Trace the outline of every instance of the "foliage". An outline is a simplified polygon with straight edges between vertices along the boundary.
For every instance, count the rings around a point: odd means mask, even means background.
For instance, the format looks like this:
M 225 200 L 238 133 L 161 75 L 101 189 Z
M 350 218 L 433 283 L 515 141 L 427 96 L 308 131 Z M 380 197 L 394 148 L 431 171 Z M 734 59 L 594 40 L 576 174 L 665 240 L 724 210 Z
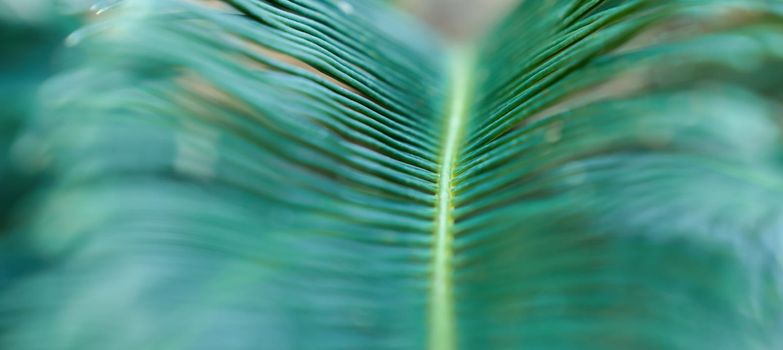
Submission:
M 315 0 L 127 0 L 101 3 L 82 27 L 67 37 L 59 69 L 40 86 L 28 106 L 3 115 L 9 158 L 1 170 L 36 186 L 4 195 L 5 232 L 0 239 L 0 349 L 302 348 L 307 349 L 465 348 L 592 349 L 773 349 L 783 347 L 783 147 L 779 82 L 783 80 L 783 6 L 778 0 L 581 0 L 525 1 L 487 36 L 470 46 L 454 48 L 412 20 L 377 1 Z M 44 79 L 39 68 L 17 72 L 34 86 Z M 23 50 L 4 37 L 2 44 L 17 53 Z M 4 71 L 0 82 L 7 87 L 12 77 Z M 60 39 L 62 28 L 45 37 Z M 32 48 L 35 41 L 15 41 Z

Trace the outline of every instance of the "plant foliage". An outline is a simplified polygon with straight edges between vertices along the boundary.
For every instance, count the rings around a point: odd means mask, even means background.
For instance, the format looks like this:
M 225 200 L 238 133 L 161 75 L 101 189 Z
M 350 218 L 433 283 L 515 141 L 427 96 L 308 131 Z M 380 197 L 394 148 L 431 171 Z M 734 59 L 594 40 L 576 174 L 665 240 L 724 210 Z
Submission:
M 0 349 L 481 349 L 777 349 L 783 347 L 783 91 L 783 3 L 776 0 L 574 0 L 524 1 L 493 30 L 472 44 L 454 48 L 427 29 L 380 2 L 364 0 L 129 0 L 98 2 L 77 30 L 60 40 L 70 25 L 19 24 L 3 18 L 5 27 L 26 28 L 0 42 L 20 69 L 2 70 L 3 101 L 19 107 L 3 114 L 1 175 L 15 180 L 0 185 L 3 200 L 0 242 Z M 57 72 L 47 76 L 54 58 Z

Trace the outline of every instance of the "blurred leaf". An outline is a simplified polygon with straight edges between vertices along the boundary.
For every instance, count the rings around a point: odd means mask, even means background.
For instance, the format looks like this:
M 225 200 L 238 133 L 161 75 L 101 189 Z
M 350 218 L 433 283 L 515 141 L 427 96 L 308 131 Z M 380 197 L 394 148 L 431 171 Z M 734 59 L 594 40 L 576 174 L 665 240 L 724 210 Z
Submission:
M 97 3 L 85 26 L 68 36 L 64 68 L 38 88 L 43 72 L 15 70 L 38 91 L 32 106 L 12 115 L 13 166 L 44 179 L 12 208 L 16 219 L 0 242 L 0 321 L 0 348 L 17 349 L 355 349 L 476 349 L 775 349 L 783 347 L 783 160 L 780 81 L 783 74 L 783 9 L 780 1 L 748 0 L 526 1 L 475 46 L 453 49 L 418 24 L 373 0 L 243 0 L 218 1 L 128 0 Z M 5 38 L 15 55 L 26 51 Z M 2 85 L 14 81 L 4 71 Z

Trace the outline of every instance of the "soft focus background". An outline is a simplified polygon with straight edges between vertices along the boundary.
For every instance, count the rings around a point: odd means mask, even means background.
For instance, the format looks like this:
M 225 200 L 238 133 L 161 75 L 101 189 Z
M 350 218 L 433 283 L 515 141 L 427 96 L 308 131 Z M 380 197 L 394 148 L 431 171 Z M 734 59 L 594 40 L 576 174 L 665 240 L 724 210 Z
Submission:
M 389 0 L 389 1 L 421 18 L 440 31 L 453 38 L 462 39 L 473 37 L 483 31 L 505 12 L 509 11 L 519 0 Z M 52 11 L 50 4 L 52 0 L 34 0 L 20 1 L 0 0 L 0 17 L 19 17 L 31 20 L 41 20 L 41 16 Z M 109 7 L 119 0 L 63 0 L 59 2 L 61 8 L 54 10 L 67 11 L 89 7 L 97 3 L 101 6 Z
M 419 16 L 442 32 L 454 38 L 461 39 L 473 37 L 482 32 L 506 11 L 510 10 L 519 0 L 396 0 L 399 5 Z

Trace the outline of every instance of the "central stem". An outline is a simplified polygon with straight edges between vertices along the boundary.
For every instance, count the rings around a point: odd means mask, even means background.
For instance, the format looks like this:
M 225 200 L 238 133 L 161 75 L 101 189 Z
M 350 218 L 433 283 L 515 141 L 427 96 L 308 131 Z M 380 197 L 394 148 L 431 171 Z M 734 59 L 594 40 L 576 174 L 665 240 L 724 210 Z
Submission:
M 438 179 L 438 190 L 436 196 L 436 214 L 434 230 L 432 289 L 430 299 L 430 319 L 429 350 L 452 350 L 457 348 L 456 333 L 456 320 L 454 308 L 453 275 L 452 267 L 453 261 L 454 222 L 453 185 L 453 177 L 465 122 L 469 111 L 469 100 L 471 81 L 472 60 L 470 54 L 462 50 L 456 50 L 452 56 L 450 75 L 450 102 L 445 120 L 443 150 Z

